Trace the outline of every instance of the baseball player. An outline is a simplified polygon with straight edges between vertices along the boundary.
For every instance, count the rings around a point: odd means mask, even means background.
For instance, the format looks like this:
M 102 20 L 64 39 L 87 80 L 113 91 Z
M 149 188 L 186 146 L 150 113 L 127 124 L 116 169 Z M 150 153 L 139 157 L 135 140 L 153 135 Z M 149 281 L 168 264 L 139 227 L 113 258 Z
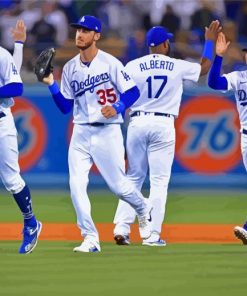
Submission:
M 22 62 L 23 50 L 23 44 L 26 39 L 26 28 L 24 22 L 20 20 L 12 31 L 13 39 L 16 41 L 13 58 L 8 51 L 1 47 L 0 48 L 0 176 L 5 188 L 13 194 L 14 199 L 23 215 L 24 219 L 23 237 L 23 241 L 18 253 L 28 254 L 35 248 L 42 226 L 41 222 L 37 221 L 33 213 L 32 206 L 31 195 L 28 187 L 20 175 L 20 170 L 18 162 L 18 155 L 17 132 L 15 126 L 13 117 L 11 113 L 11 108 L 14 104 L 13 97 L 20 96 L 23 90 L 23 85 L 19 73 Z
M 129 179 L 133 182 L 138 190 L 141 190 L 144 181 L 149 167 L 150 187 L 149 201 L 152 209 L 152 233 L 149 239 L 143 239 L 143 245 L 152 246 L 166 246 L 165 241 L 160 238 L 162 226 L 164 218 L 167 195 L 168 184 L 170 179 L 171 169 L 174 157 L 175 139 L 174 119 L 178 116 L 182 93 L 184 80 L 198 81 L 200 75 L 204 75 L 208 72 L 213 55 L 214 43 L 220 28 L 219 21 L 213 21 L 207 29 L 206 27 L 205 36 L 206 42 L 201 64 L 193 63 L 169 57 L 170 47 L 169 40 L 174 36 L 161 26 L 154 27 L 148 31 L 146 37 L 147 43 L 150 49 L 150 54 L 132 61 L 126 65 L 126 70 L 131 76 L 137 85 L 141 92 L 140 97 L 130 108 L 130 123 L 128 129 L 127 137 L 128 175 Z M 117 244 L 122 245 L 129 245 L 129 241 L 130 225 L 135 221 L 135 213 L 125 201 L 120 201 L 114 219 L 115 226 L 114 235 Z
M 247 71 L 235 71 L 221 76 L 221 68 L 223 57 L 227 50 L 230 43 L 229 40 L 227 43 L 225 35 L 221 32 L 218 37 L 216 44 L 216 55 L 209 74 L 208 85 L 212 88 L 218 90 L 231 91 L 232 89 L 235 93 L 236 102 L 240 120 L 241 130 L 241 148 L 244 166 L 247 171 L 247 108 L 246 110 L 247 102 Z M 247 222 L 242 226 L 244 227 L 237 226 L 234 228 L 234 232 L 237 238 L 239 238 L 246 246 L 247 242 Z M 243 51 L 243 59 L 246 64 L 247 62 L 247 51 L 246 47 Z
M 74 248 L 74 252 L 97 252 L 101 251 L 99 236 L 91 216 L 91 205 L 87 194 L 88 176 L 91 167 L 94 162 L 110 188 L 119 198 L 124 200 L 131 205 L 138 215 L 140 234 L 143 239 L 150 236 L 150 224 L 151 219 L 148 208 L 142 195 L 128 179 L 125 173 L 124 151 L 123 140 L 120 125 L 123 121 L 121 113 L 139 97 L 139 91 L 134 82 L 125 71 L 123 66 L 116 58 L 97 48 L 96 43 L 100 39 L 101 23 L 95 16 L 85 15 L 76 23 L 71 26 L 77 29 L 75 43 L 79 50 L 79 54 L 66 63 L 63 69 L 61 85 L 61 92 L 51 73 L 43 82 L 49 84 L 49 88 L 57 105 L 63 113 L 68 113 L 73 107 L 74 127 L 69 149 L 69 165 L 71 197 L 77 216 L 77 222 L 85 241 L 79 246 Z

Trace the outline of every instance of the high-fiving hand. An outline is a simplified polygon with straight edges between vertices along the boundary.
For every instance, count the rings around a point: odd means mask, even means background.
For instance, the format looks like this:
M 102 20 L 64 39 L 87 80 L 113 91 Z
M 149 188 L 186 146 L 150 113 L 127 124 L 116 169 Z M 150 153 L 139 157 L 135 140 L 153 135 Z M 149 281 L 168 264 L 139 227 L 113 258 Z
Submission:
M 217 20 L 215 20 L 210 23 L 209 27 L 205 27 L 205 40 L 211 40 L 216 41 L 219 33 L 220 32 L 222 28 L 219 21 Z
M 219 56 L 223 56 L 227 50 L 230 44 L 230 41 L 227 42 L 226 39 L 225 34 L 222 32 L 221 31 L 218 35 L 218 37 L 216 43 L 216 54 Z
M 23 20 L 18 20 L 16 24 L 15 28 L 11 28 L 11 31 L 12 37 L 14 40 L 15 41 L 20 41 L 24 43 L 26 40 L 26 28 L 25 24 Z

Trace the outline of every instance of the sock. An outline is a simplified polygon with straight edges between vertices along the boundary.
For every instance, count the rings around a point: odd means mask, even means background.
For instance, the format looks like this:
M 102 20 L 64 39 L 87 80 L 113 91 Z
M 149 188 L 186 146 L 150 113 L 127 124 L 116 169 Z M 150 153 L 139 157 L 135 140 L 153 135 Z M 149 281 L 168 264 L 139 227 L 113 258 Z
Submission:
M 16 194 L 13 194 L 13 196 L 17 204 L 23 215 L 24 219 L 24 224 L 25 226 L 36 227 L 37 223 L 35 217 L 33 213 L 32 206 L 31 195 L 29 189 L 27 185 L 25 185 L 25 186 L 22 190 L 22 191 Z

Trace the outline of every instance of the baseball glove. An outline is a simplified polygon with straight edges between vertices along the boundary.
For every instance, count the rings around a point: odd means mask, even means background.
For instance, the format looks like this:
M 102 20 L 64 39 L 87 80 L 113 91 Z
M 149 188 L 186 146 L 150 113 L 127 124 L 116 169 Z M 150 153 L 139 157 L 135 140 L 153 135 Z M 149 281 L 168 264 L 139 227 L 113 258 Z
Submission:
M 37 59 L 36 59 L 34 67 L 34 72 L 36 75 L 38 80 L 42 82 L 44 78 L 49 76 L 50 72 L 51 74 L 53 70 L 53 68 L 52 64 L 51 64 L 56 52 L 54 48 L 49 48 L 44 50 L 43 50 Z

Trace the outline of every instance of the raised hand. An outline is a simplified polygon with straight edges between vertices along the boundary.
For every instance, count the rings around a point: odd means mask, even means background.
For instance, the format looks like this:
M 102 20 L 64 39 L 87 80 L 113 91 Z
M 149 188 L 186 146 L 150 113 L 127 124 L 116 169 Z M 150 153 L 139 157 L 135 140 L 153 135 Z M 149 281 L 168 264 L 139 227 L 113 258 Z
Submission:
M 12 37 L 14 40 L 15 41 L 20 41 L 24 43 L 26 40 L 26 28 L 25 24 L 23 20 L 18 20 L 14 29 L 13 27 L 11 30 Z
M 223 32 L 220 32 L 218 35 L 218 37 L 216 43 L 216 54 L 219 56 L 223 56 L 227 50 L 230 44 L 230 41 L 228 41 L 227 43 L 226 38 Z
M 217 20 L 215 20 L 210 23 L 209 27 L 205 27 L 205 40 L 211 40 L 216 41 L 219 33 L 220 32 L 222 28 L 219 21 Z

